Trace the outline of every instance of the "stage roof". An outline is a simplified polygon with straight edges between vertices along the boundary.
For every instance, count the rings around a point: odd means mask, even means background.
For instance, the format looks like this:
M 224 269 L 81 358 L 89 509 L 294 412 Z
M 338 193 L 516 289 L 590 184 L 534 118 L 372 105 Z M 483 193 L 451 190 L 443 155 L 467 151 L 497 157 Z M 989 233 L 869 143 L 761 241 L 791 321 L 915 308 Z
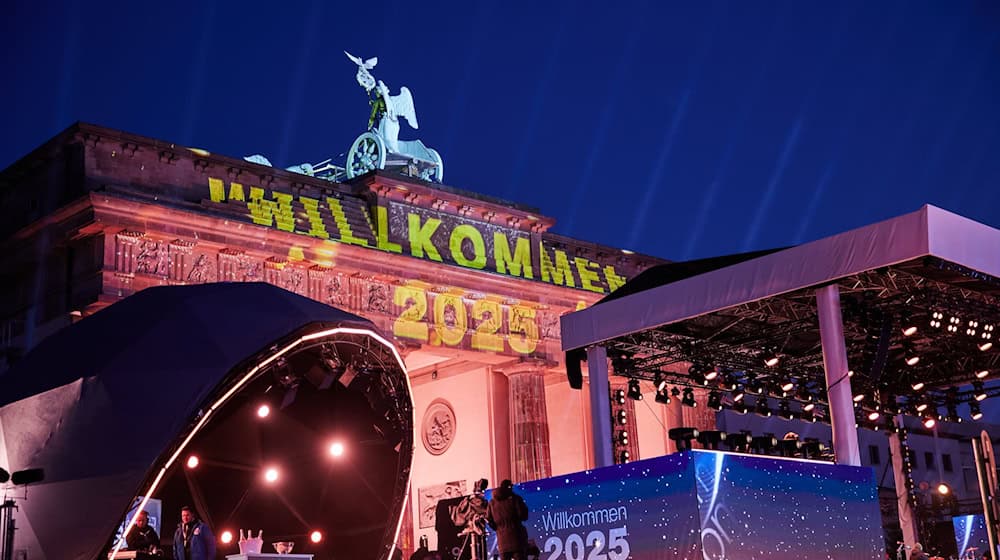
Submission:
M 43 467 L 46 480 L 28 488 L 28 500 L 19 501 L 18 530 L 20 543 L 39 548 L 31 558 L 94 560 L 102 551 L 137 494 L 146 489 L 186 436 L 193 435 L 244 382 L 250 383 L 249 370 L 265 359 L 292 347 L 306 337 L 315 337 L 315 343 L 350 338 L 351 347 L 362 351 L 365 341 L 378 334 L 371 321 L 263 283 L 223 283 L 192 286 L 158 287 L 144 290 L 108 307 L 46 339 L 13 368 L 0 375 L 0 464 L 10 471 Z M 387 361 L 400 395 L 409 400 L 405 371 L 389 346 Z M 412 432 L 412 403 L 397 412 Z M 408 473 L 410 455 L 403 453 Z M 397 490 L 402 499 L 404 484 Z
M 604 343 L 620 374 L 651 380 L 663 375 L 679 383 L 689 383 L 688 363 L 694 365 L 690 371 L 717 366 L 739 377 L 767 384 L 791 377 L 818 393 L 823 388 L 823 366 L 815 299 L 815 289 L 835 282 L 840 288 L 849 363 L 855 374 L 852 384 L 855 393 L 878 390 L 884 397 L 918 398 L 910 386 L 920 379 L 937 392 L 922 396 L 940 403 L 968 400 L 968 394 L 956 394 L 958 386 L 972 382 L 986 370 L 991 378 L 998 361 L 993 328 L 1000 324 L 1000 231 L 930 205 L 915 212 L 788 249 L 661 266 L 630 282 L 598 304 L 562 317 L 562 340 L 565 351 Z M 772 351 L 781 355 L 780 365 L 769 369 L 762 362 Z M 906 366 L 905 359 L 919 355 L 919 363 Z M 944 316 L 932 327 L 935 311 Z M 902 331 L 913 325 L 917 330 L 905 336 Z

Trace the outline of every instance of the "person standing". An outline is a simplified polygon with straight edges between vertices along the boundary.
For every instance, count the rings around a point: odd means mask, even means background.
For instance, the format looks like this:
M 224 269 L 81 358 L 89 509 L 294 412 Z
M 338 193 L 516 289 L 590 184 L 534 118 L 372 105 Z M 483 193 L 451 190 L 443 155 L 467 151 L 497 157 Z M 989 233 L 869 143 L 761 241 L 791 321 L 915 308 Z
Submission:
M 497 533 L 497 541 L 502 560 L 527 560 L 527 547 L 528 543 L 527 530 L 522 523 L 528 519 L 529 511 L 525 502 L 520 496 L 513 492 L 513 486 L 511 480 L 503 480 L 498 488 L 493 494 L 492 499 L 487 506 L 487 522 Z
M 214 560 L 216 552 L 215 538 L 207 524 L 199 520 L 195 511 L 190 506 L 184 506 L 181 510 L 181 523 L 175 532 L 173 546 L 175 560 Z
M 910 554 L 910 560 L 929 560 L 929 555 L 924 551 L 922 545 L 919 543 L 915 543 Z
M 135 523 L 126 536 L 126 543 L 128 549 L 151 554 L 155 554 L 160 547 L 160 539 L 153 527 L 149 525 L 149 516 L 147 511 L 141 511 L 136 514 Z

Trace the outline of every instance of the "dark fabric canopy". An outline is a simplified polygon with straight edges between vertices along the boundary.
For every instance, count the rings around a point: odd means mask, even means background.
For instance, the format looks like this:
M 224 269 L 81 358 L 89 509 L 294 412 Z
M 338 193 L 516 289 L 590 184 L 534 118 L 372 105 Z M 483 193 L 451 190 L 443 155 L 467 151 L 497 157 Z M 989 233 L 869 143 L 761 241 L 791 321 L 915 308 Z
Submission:
M 11 471 L 39 467 L 45 469 L 45 482 L 28 488 L 28 499 L 19 501 L 17 548 L 28 548 L 30 559 L 94 560 L 166 449 L 184 432 L 233 373 L 244 371 L 247 360 L 294 336 L 340 325 L 376 330 L 371 321 L 263 283 L 224 283 L 193 286 L 159 287 L 145 290 L 109 307 L 46 339 L 14 367 L 0 376 L 0 465 Z

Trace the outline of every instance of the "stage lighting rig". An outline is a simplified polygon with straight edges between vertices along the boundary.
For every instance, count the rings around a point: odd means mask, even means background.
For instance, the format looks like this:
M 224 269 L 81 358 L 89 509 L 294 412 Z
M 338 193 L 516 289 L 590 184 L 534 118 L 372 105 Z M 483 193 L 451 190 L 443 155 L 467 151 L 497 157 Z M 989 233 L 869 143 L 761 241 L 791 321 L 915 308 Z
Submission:
M 681 400 L 681 404 L 690 407 L 697 407 L 697 403 L 694 396 L 693 389 L 689 388 L 685 388 Z

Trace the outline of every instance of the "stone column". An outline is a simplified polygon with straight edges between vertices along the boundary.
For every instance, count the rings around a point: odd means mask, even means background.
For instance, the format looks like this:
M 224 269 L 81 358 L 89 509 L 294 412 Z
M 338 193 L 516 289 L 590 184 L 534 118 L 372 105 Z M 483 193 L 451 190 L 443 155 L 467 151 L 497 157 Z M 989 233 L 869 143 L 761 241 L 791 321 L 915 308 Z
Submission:
M 524 363 L 506 371 L 509 381 L 512 458 L 512 480 L 516 483 L 548 477 L 551 473 L 551 459 L 544 379 L 544 371 L 539 364 Z

